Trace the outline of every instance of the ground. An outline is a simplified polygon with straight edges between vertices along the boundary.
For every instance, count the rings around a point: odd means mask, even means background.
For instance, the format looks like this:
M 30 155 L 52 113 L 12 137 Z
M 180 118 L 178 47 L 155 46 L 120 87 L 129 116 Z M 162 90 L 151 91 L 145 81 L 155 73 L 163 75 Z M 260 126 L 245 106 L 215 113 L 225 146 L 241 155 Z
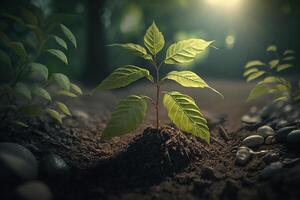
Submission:
M 114 92 L 99 93 L 94 96 L 86 96 L 68 102 L 73 110 L 73 117 L 65 120 L 65 123 L 61 126 L 53 122 L 34 122 L 32 128 L 27 129 L 7 125 L 1 127 L 1 141 L 17 142 L 30 149 L 39 160 L 47 153 L 54 153 L 60 155 L 68 164 L 71 168 L 71 173 L 63 178 L 53 179 L 47 183 L 50 187 L 56 199 L 88 199 L 92 200 L 101 199 L 185 199 L 298 199 L 299 193 L 297 188 L 300 184 L 299 151 L 289 148 L 283 144 L 263 145 L 254 151 L 266 150 L 278 153 L 277 161 L 284 163 L 283 171 L 267 178 L 261 177 L 261 172 L 270 162 L 266 160 L 264 152 L 255 154 L 247 165 L 241 166 L 236 164 L 236 152 L 244 137 L 254 132 L 242 126 L 241 116 L 247 112 L 251 104 L 244 102 L 251 86 L 238 82 L 211 81 L 211 85 L 224 93 L 225 99 L 207 90 L 183 89 L 172 84 L 165 85 L 163 90 L 180 90 L 194 97 L 203 113 L 208 119 L 212 137 L 216 139 L 210 145 L 206 145 L 200 140 L 187 133 L 183 133 L 177 130 L 167 117 L 166 112 L 161 109 L 160 118 L 161 127 L 159 132 L 151 128 L 155 121 L 153 109 L 149 109 L 146 121 L 134 133 L 104 141 L 101 140 L 101 134 L 110 117 L 111 111 L 119 100 L 129 94 L 145 94 L 152 96 L 154 90 L 148 85 L 141 84 L 140 86 Z M 220 126 L 224 128 L 228 138 L 220 133 Z

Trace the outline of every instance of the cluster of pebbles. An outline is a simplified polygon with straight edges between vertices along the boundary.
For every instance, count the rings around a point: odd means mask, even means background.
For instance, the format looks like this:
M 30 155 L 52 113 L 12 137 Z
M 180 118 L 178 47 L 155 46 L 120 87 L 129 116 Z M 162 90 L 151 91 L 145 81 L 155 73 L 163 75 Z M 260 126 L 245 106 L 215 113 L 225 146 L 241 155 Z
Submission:
M 270 149 L 270 145 L 277 144 L 285 144 L 289 148 L 299 150 L 300 142 L 300 112 L 299 105 L 293 105 L 287 102 L 274 102 L 260 110 L 255 107 L 251 107 L 248 114 L 243 116 L 241 119 L 243 123 L 244 128 L 251 131 L 251 134 L 243 138 L 242 139 L 242 146 L 239 147 L 236 153 L 236 165 L 245 166 L 251 159 L 255 155 L 259 155 L 263 156 L 263 161 L 268 165 L 265 170 L 262 171 L 262 176 L 264 176 L 266 170 L 270 169 L 274 171 L 273 169 L 282 168 L 283 166 L 282 162 L 278 162 L 280 156 L 278 151 L 276 149 L 276 145 L 274 145 L 274 149 Z

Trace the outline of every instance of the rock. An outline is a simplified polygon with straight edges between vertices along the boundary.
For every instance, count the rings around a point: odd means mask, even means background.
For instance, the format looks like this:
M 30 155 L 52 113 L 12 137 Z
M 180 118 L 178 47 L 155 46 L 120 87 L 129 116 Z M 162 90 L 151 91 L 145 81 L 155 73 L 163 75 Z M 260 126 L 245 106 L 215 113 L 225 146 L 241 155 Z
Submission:
M 262 157 L 264 158 L 262 158 L 263 160 L 266 164 L 270 164 L 270 163 L 278 161 L 280 157 L 279 153 L 278 153 L 272 152 L 274 153 L 269 153 Z
M 264 138 L 262 136 L 258 135 L 252 135 L 247 137 L 241 142 L 246 146 L 251 148 L 253 147 L 257 147 L 263 144 L 264 142 Z
M 24 200 L 51 200 L 52 198 L 52 194 L 48 186 L 43 183 L 39 181 L 32 181 L 24 184 L 15 189 L 14 194 L 13 193 L 14 197 L 13 199 Z
M 261 118 L 258 116 L 252 116 L 252 117 L 248 115 L 244 115 L 241 119 L 242 122 L 248 124 L 256 124 L 261 122 Z
M 272 163 L 268 166 L 263 169 L 260 174 L 262 179 L 267 179 L 271 178 L 276 175 L 277 176 L 283 169 L 283 164 L 280 162 L 274 162 Z
M 236 154 L 236 159 L 235 161 L 236 165 L 243 166 L 247 164 L 250 160 L 251 156 L 251 154 L 249 150 L 245 148 L 241 148 L 243 149 L 239 149 Z
M 285 120 L 281 120 L 277 122 L 276 127 L 277 129 L 281 129 L 281 128 L 289 126 L 289 122 Z
M 249 110 L 250 117 L 251 116 L 255 116 L 253 115 L 257 114 L 258 108 L 256 106 L 252 106 Z
M 275 132 L 270 126 L 264 125 L 266 126 L 263 126 L 257 129 L 257 134 L 260 135 L 265 138 L 269 136 L 273 136 L 275 133 Z
M 22 146 L 18 144 L 14 143 L 0 143 L 0 182 L 5 181 L 5 184 L 18 184 L 27 181 L 36 179 L 38 174 L 38 164 L 36 159 L 32 153 L 29 150 Z
M 293 109 L 292 105 L 288 104 L 283 107 L 283 112 L 287 113 L 287 114 L 291 112 Z
M 265 119 L 270 117 L 272 113 L 274 108 L 272 107 L 274 106 L 268 105 L 266 106 L 264 106 L 258 113 L 261 118 Z
M 287 142 L 291 144 L 300 144 L 300 130 L 295 130 L 291 132 L 287 135 Z
M 287 135 L 291 132 L 297 128 L 294 126 L 287 126 L 289 127 L 285 127 L 280 129 L 276 132 L 275 137 L 276 141 L 281 142 L 285 142 L 287 139 Z
M 265 140 L 265 144 L 270 145 L 270 144 L 274 144 L 276 141 L 275 137 L 273 136 L 268 136 Z
M 54 154 L 49 154 L 42 159 L 40 165 L 40 171 L 42 178 L 43 178 L 49 181 L 59 181 L 57 180 L 63 181 L 68 179 L 70 174 L 70 168 L 66 162 L 58 155 Z
M 73 116 L 82 120 L 86 120 L 85 121 L 89 119 L 89 115 L 85 112 L 81 110 L 73 110 L 72 113 Z

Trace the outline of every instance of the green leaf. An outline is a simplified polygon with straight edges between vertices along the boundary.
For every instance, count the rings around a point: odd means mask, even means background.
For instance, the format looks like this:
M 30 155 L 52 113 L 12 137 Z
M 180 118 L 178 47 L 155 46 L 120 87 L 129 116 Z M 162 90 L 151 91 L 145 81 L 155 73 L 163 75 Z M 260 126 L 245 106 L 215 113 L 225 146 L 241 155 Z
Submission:
M 247 62 L 247 63 L 244 68 L 247 69 L 251 67 L 258 66 L 266 66 L 266 64 L 258 60 L 254 60 Z
M 276 52 L 277 50 L 277 46 L 273 45 L 271 45 L 267 47 L 266 51 L 271 52 Z
M 211 87 L 201 78 L 195 73 L 191 71 L 171 71 L 173 72 L 170 72 L 162 79 L 166 79 L 173 80 L 185 87 L 202 88 L 207 88 L 211 89 L 215 92 L 223 97 L 223 95 L 222 94 Z
M 61 50 L 53 49 L 47 49 L 46 51 L 53 55 L 59 59 L 65 64 L 67 65 L 68 64 L 68 60 L 65 54 Z
M 144 77 L 148 78 L 149 80 L 153 82 L 153 78 L 148 70 L 131 65 L 127 65 L 117 69 L 105 79 L 104 79 L 96 89 L 97 90 L 107 90 L 124 87 L 130 84 L 135 81 L 140 79 Z
M 258 84 L 264 84 L 275 83 L 279 81 L 279 79 L 278 78 L 273 76 L 268 76 L 270 77 L 266 77 L 264 80 L 259 82 Z
M 269 89 L 266 85 L 256 85 L 250 92 L 249 96 L 248 97 L 247 101 L 250 101 L 258 98 L 268 93 Z
M 78 94 L 82 95 L 83 93 L 80 87 L 73 83 L 72 82 L 70 86 L 71 88 L 71 89 L 78 93 Z
M 69 116 L 72 116 L 70 111 L 66 105 L 64 103 L 56 101 L 58 102 L 56 102 L 58 109 L 59 107 L 59 110 L 63 112 L 65 114 Z
M 134 95 L 131 95 L 125 99 L 120 101 L 115 109 L 112 114 L 112 116 L 105 129 L 102 134 L 102 139 L 104 139 L 125 134 L 135 130 L 143 121 L 144 120 L 147 109 L 147 102 L 143 97 Z
M 249 68 L 251 69 L 247 69 L 244 73 L 243 76 L 245 77 L 255 72 L 256 72 L 260 71 L 256 68 Z
M 44 79 L 45 80 L 49 79 L 48 78 L 48 70 L 46 66 L 42 64 L 38 63 L 33 63 L 35 62 L 29 64 L 29 65 L 31 69 L 32 72 L 35 72 L 41 75 Z
M 19 126 L 26 128 L 30 127 L 29 126 L 23 122 L 19 121 L 13 121 L 13 123 Z
M 287 50 L 285 51 L 284 51 L 283 55 L 285 56 L 288 55 L 292 55 L 296 53 L 292 50 Z
M 70 90 L 70 86 L 71 84 L 69 79 L 66 75 L 59 73 L 56 73 L 52 74 L 52 76 L 55 82 L 62 88 L 68 91 Z
M 41 115 L 43 113 L 43 109 L 40 105 L 34 104 L 30 105 L 23 106 L 19 108 L 19 112 L 23 113 L 31 117 L 35 117 Z
M 256 79 L 260 77 L 266 73 L 265 71 L 257 71 L 259 72 L 255 72 L 248 76 L 247 80 L 245 81 L 249 82 Z
M 36 16 L 29 10 L 25 8 L 21 8 L 21 14 L 26 23 L 34 25 L 37 25 L 38 24 L 38 20 Z
M 52 99 L 49 93 L 45 89 L 40 87 L 36 85 L 34 87 L 33 85 L 32 92 L 32 93 L 36 95 L 37 96 L 39 96 L 49 101 L 53 100 Z
M 133 53 L 133 54 L 143 58 L 147 60 L 151 60 L 152 59 L 151 55 L 148 54 L 145 48 L 137 44 L 129 43 L 125 43 L 127 44 L 116 44 L 108 45 L 113 47 L 115 47 L 113 46 L 125 48 L 126 49 Z
M 46 112 L 54 119 L 60 123 L 62 123 L 62 117 L 56 110 L 52 109 L 46 109 Z
M 23 57 L 27 57 L 27 54 L 25 49 L 22 43 L 18 42 L 10 42 L 9 46 L 17 56 Z
M 57 36 L 53 36 L 53 37 L 58 44 L 62 47 L 67 50 L 68 48 L 66 42 L 61 38 Z
M 273 59 L 275 60 L 271 60 L 269 63 L 269 64 L 271 68 L 272 69 L 276 67 L 279 63 L 279 59 Z
M 184 131 L 192 133 L 195 136 L 201 138 L 208 143 L 210 143 L 210 136 L 209 129 L 207 126 L 207 122 L 200 110 L 193 99 L 190 96 L 182 94 L 176 91 L 172 91 L 174 92 L 169 92 L 164 95 L 163 99 L 163 103 L 166 108 L 168 112 L 168 115 L 172 122 L 180 129 Z
M 77 95 L 73 93 L 66 90 L 60 90 L 62 91 L 58 91 L 57 94 L 62 96 L 66 96 L 74 98 L 78 96 Z
M 31 100 L 32 96 L 31 98 L 31 92 L 27 85 L 23 84 L 25 83 L 18 82 L 15 86 L 14 91 L 15 89 L 15 92 L 21 95 L 30 100 Z
M 160 52 L 164 46 L 165 42 L 163 34 L 160 32 L 155 23 L 154 21 L 151 26 L 148 28 L 144 37 L 144 43 L 147 48 L 154 57 L 158 52 Z
M 281 96 L 283 97 L 279 97 L 273 100 L 273 102 L 284 101 L 288 100 L 288 97 L 286 96 Z
M 295 60 L 295 57 L 293 56 L 289 56 L 282 59 L 284 61 L 290 61 Z
M 7 53 L 1 50 L 0 51 L 0 61 L 1 61 L 6 64 L 10 66 L 11 66 L 11 62 L 10 58 L 7 54 Z
M 71 33 L 70 29 L 65 26 L 66 25 L 60 24 L 60 26 L 62 30 L 65 35 L 71 42 L 74 46 L 75 48 L 77 47 L 77 43 L 76 38 L 72 32 Z
M 189 39 L 187 40 L 180 41 L 178 42 L 173 44 L 168 48 L 165 60 L 164 62 L 167 64 L 181 64 L 193 61 L 197 55 L 201 52 L 205 51 L 206 49 L 214 41 L 207 41 L 200 39 Z
M 293 67 L 293 65 L 291 64 L 282 64 L 278 66 L 277 69 L 278 72 L 285 70 L 291 67 Z

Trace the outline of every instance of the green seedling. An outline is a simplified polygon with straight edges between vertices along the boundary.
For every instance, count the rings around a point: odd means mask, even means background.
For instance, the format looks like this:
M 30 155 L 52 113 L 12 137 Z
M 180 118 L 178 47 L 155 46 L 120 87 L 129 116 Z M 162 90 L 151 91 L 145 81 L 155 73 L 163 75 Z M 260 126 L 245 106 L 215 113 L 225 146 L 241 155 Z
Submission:
M 25 117 L 38 117 L 46 113 L 61 124 L 63 117 L 72 115 L 69 109 L 63 102 L 56 100 L 58 96 L 64 96 L 75 97 L 82 92 L 80 88 L 69 80 L 67 76 L 61 73 L 54 73 L 49 76 L 47 66 L 41 63 L 41 55 L 45 56 L 49 55 L 61 61 L 67 66 L 68 60 L 64 52 L 68 50 L 68 45 L 65 39 L 69 40 L 71 45 L 76 48 L 77 45 L 75 36 L 66 26 L 60 23 L 60 15 L 45 16 L 41 9 L 30 5 L 28 8 L 22 7 L 17 15 L 5 13 L 0 13 L 1 24 L 6 24 L 7 29 L 0 31 L 0 64 L 6 69 L 8 81 L 0 85 L 1 105 L 1 114 L 3 119 L 7 119 L 19 125 L 27 127 L 28 125 L 21 120 Z M 22 31 L 17 33 L 7 26 L 7 24 L 12 24 Z M 48 47 L 51 42 L 57 45 L 60 49 Z M 4 33 L 9 31 L 9 34 Z M 17 42 L 16 38 L 20 39 Z
M 145 77 L 153 84 L 156 89 L 156 96 L 155 100 L 143 95 L 131 95 L 127 98 L 119 102 L 115 110 L 113 111 L 112 116 L 105 129 L 102 136 L 104 138 L 123 135 L 136 129 L 144 120 L 148 105 L 147 103 L 148 99 L 154 105 L 156 113 L 156 129 L 159 129 L 159 102 L 160 94 L 163 93 L 163 106 L 167 109 L 168 115 L 172 122 L 180 129 L 186 132 L 190 132 L 195 136 L 202 138 L 205 142 L 210 143 L 210 134 L 207 122 L 193 98 L 189 96 L 176 91 L 161 91 L 161 87 L 166 80 L 171 80 L 176 82 L 185 87 L 200 88 L 209 88 L 222 96 L 221 94 L 211 87 L 200 77 L 195 73 L 191 71 L 171 71 L 164 77 L 160 79 L 160 70 L 163 64 L 172 65 L 181 65 L 193 61 L 198 54 L 206 50 L 214 41 L 206 41 L 202 39 L 189 39 L 177 42 L 169 46 L 166 53 L 165 59 L 158 63 L 157 57 L 158 53 L 163 49 L 165 42 L 164 36 L 159 30 L 154 21 L 151 26 L 148 28 L 144 37 L 144 47 L 140 45 L 130 43 L 109 45 L 127 49 L 132 53 L 148 61 L 155 70 L 155 80 L 147 69 L 138 67 L 133 65 L 126 65 L 117 69 L 110 75 L 100 83 L 96 90 L 109 90 L 124 87 L 140 79 Z

